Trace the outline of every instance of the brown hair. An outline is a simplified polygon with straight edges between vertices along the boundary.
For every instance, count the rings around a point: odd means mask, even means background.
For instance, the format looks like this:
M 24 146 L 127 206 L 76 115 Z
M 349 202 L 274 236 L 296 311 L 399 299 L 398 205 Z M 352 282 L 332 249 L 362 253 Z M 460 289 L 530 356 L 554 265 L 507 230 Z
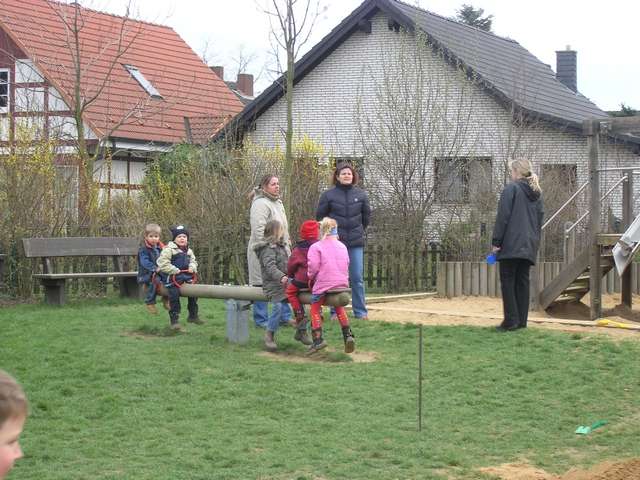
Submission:
M 510 168 L 517 176 L 526 180 L 533 191 L 537 192 L 541 192 L 541 188 L 539 182 L 538 176 L 532 172 L 532 165 L 530 161 L 525 159 L 517 159 L 510 162 Z
M 158 224 L 152 223 L 150 223 L 145 226 L 144 233 L 145 237 L 152 233 L 155 233 L 159 235 L 161 232 L 161 228 Z
M 321 239 L 325 239 L 330 233 L 332 229 L 337 228 L 337 223 L 335 219 L 328 217 L 324 217 L 320 223 L 320 230 L 321 236 L 320 234 Z
M 283 226 L 281 222 L 277 220 L 270 220 L 265 224 L 263 236 L 265 241 L 272 244 L 279 243 L 282 239 L 284 235 L 284 230 Z
M 359 176 L 357 172 L 351 164 L 347 162 L 340 162 L 336 167 L 333 173 L 331 181 L 333 185 L 338 185 L 339 183 L 338 177 L 341 171 L 347 168 L 351 170 L 353 176 L 352 185 L 356 186 L 359 181 Z
M 23 390 L 16 380 L 4 371 L 0 370 L 0 428 L 8 419 L 26 417 L 28 413 L 28 404 L 26 396 Z
M 273 178 L 278 178 L 277 174 L 269 173 L 262 176 L 256 188 L 253 189 L 249 195 L 249 200 L 253 201 L 252 200 L 255 198 L 258 189 L 263 190 L 266 188 Z

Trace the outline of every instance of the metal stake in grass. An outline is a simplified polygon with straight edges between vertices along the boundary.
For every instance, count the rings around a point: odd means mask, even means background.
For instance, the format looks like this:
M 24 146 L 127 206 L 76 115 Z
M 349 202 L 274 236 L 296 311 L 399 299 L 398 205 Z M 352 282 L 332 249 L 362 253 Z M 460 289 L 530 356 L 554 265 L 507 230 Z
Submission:
M 418 421 L 418 431 L 422 431 L 422 391 L 423 369 L 423 329 L 421 324 L 418 327 L 418 403 L 417 407 L 418 411 L 417 415 Z

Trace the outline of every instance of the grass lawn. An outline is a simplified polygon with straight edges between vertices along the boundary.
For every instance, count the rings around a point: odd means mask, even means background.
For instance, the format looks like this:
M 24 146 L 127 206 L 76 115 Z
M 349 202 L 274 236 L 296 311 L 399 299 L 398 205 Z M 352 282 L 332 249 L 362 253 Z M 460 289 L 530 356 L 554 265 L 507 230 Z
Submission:
M 165 311 L 153 318 L 137 303 L 115 299 L 76 302 L 60 309 L 33 304 L 0 309 L 0 367 L 17 376 L 29 394 L 32 412 L 23 436 L 24 457 L 8 479 L 66 480 L 71 479 L 391 479 L 486 478 L 476 468 L 525 459 L 547 470 L 560 473 L 571 466 L 639 455 L 640 341 L 615 342 L 606 336 L 593 337 L 532 329 L 502 335 L 489 329 L 465 327 L 425 327 L 426 348 L 425 413 L 423 433 L 416 432 L 416 327 L 370 322 L 353 324 L 359 350 L 378 352 L 375 363 L 292 363 L 273 361 L 259 356 L 261 332 L 252 328 L 250 345 L 242 347 L 226 344 L 223 302 L 202 300 L 200 308 L 207 325 L 189 326 L 187 335 L 131 335 L 132 331 L 161 332 L 168 322 Z M 610 423 L 586 437 L 574 435 L 575 427 L 606 419 Z M 293 332 L 288 328 L 278 336 L 287 350 L 303 349 L 290 339 Z M 331 345 L 340 346 L 339 326 L 330 323 L 326 337 Z

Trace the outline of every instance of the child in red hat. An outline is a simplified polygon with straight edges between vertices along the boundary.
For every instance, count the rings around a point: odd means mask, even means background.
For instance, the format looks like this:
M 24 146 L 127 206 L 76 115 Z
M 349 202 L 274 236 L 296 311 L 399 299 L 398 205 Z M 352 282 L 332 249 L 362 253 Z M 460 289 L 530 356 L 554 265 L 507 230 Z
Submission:
M 307 267 L 307 253 L 311 245 L 317 241 L 319 237 L 319 224 L 314 220 L 307 220 L 300 226 L 300 239 L 292 251 L 288 261 L 287 274 L 290 280 L 286 290 L 286 294 L 295 316 L 296 326 L 296 333 L 294 338 L 306 345 L 310 345 L 312 342 L 308 335 L 307 330 L 308 319 L 305 314 L 305 311 L 298 298 L 298 294 L 300 289 L 309 289 Z

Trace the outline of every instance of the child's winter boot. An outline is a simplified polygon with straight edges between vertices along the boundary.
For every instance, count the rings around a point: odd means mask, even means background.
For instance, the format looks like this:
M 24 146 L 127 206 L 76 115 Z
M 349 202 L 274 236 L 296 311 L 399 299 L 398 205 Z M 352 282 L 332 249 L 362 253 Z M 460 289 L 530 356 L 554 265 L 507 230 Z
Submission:
M 345 353 L 352 353 L 355 349 L 355 339 L 352 331 L 349 326 L 344 326 L 346 327 L 342 327 L 342 330 L 345 348 Z
M 158 312 L 155 304 L 146 304 L 146 308 L 150 314 L 156 315 Z
M 170 313 L 170 324 L 171 322 L 170 328 L 173 330 L 178 331 L 182 331 L 182 328 L 179 322 L 179 314 L 175 313 Z
M 322 327 L 317 329 L 313 329 L 312 333 L 313 341 L 309 348 L 308 353 L 309 355 L 327 347 L 327 345 L 322 336 Z
M 294 335 L 294 339 L 306 345 L 311 345 L 312 341 L 307 332 L 307 327 L 308 321 L 305 315 L 304 307 L 300 309 L 295 311 L 296 325 L 296 331 Z
M 205 323 L 202 319 L 201 320 L 197 314 L 193 315 L 190 314 L 188 317 L 187 322 L 192 323 L 199 325 L 203 325 Z
M 267 350 L 272 352 L 277 350 L 277 345 L 275 341 L 274 334 L 274 333 L 267 330 L 264 337 L 264 342 L 266 350 Z

